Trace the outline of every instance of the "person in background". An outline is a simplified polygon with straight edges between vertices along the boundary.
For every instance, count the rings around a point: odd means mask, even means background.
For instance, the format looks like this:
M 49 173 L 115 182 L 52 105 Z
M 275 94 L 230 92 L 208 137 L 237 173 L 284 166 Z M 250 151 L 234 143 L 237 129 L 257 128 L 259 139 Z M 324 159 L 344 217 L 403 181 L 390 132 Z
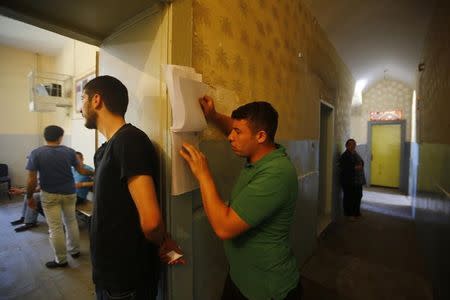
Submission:
M 356 141 L 353 139 L 348 139 L 345 144 L 346 149 L 340 157 L 339 161 L 340 181 L 343 191 L 343 201 L 344 215 L 353 220 L 361 216 L 360 207 L 363 193 L 362 190 L 362 186 L 366 184 L 366 181 L 364 173 L 364 161 L 356 151 Z
M 47 145 L 36 148 L 30 153 L 26 167 L 28 171 L 27 190 L 27 198 L 30 206 L 32 205 L 34 192 L 37 186 L 37 179 L 39 174 L 40 193 L 42 206 L 46 217 L 49 228 L 50 243 L 54 253 L 54 260 L 50 261 L 45 264 L 47 268 L 52 268 L 65 267 L 68 265 L 67 258 L 67 252 L 74 258 L 80 257 L 79 242 L 79 235 L 78 224 L 76 219 L 75 208 L 76 197 L 75 190 L 75 184 L 71 169 L 72 166 L 76 168 L 78 172 L 88 175 L 93 175 L 92 171 L 86 170 L 81 167 L 76 159 L 75 150 L 65 146 L 61 145 L 64 131 L 61 127 L 54 125 L 49 125 L 44 130 L 44 137 Z M 66 240 L 65 236 L 67 236 L 67 249 L 66 246 Z
M 297 300 L 301 298 L 302 289 L 297 263 L 290 246 L 289 233 L 293 221 L 298 191 L 296 170 L 287 155 L 284 147 L 274 142 L 278 121 L 278 113 L 268 102 L 253 102 L 239 107 L 231 113 L 231 117 L 216 112 L 212 98 L 206 96 L 199 100 L 206 118 L 227 134 L 232 149 L 236 155 L 246 158 L 246 163 L 232 190 L 230 203 L 226 204 L 218 193 L 205 156 L 191 144 L 184 144 L 180 154 L 188 163 L 194 175 L 199 181 L 203 205 L 206 214 L 216 235 L 224 241 L 225 251 L 229 264 L 229 272 L 222 295 L 222 300 L 267 299 L 276 299 Z
M 17 232 L 22 232 L 28 230 L 32 228 L 37 227 L 38 213 L 45 217 L 42 207 L 41 203 L 40 198 L 39 188 L 36 189 L 35 193 L 33 193 L 33 201 L 30 207 L 26 195 L 26 189 L 24 188 L 12 187 L 9 191 L 10 195 L 16 196 L 19 195 L 24 195 L 24 199 L 22 209 L 22 213 L 20 218 L 16 220 L 10 222 L 12 226 L 22 225 L 13 229 Z
M 157 196 L 159 173 L 158 159 L 153 144 L 144 132 L 131 124 L 125 122 L 125 115 L 129 101 L 127 88 L 117 79 L 111 76 L 98 76 L 85 85 L 82 96 L 82 114 L 85 119 L 85 126 L 90 129 L 98 129 L 105 137 L 107 141 L 96 151 L 94 158 L 95 169 L 94 186 L 94 204 L 90 230 L 91 256 L 93 275 L 97 299 L 156 299 L 160 272 L 160 257 L 164 262 L 183 263 L 183 258 L 173 259 L 169 255 L 177 252 L 179 256 L 182 252 L 166 231 Z
M 94 184 L 92 177 L 92 176 L 85 175 L 81 174 L 73 167 L 72 166 L 72 171 L 75 182 L 76 192 L 77 197 L 76 204 L 77 205 L 82 203 L 87 200 L 87 195 L 92 188 Z M 76 152 L 76 157 L 79 163 L 84 169 L 89 170 L 93 172 L 94 170 L 93 168 L 85 164 L 84 163 L 84 158 L 82 153 L 77 151 Z

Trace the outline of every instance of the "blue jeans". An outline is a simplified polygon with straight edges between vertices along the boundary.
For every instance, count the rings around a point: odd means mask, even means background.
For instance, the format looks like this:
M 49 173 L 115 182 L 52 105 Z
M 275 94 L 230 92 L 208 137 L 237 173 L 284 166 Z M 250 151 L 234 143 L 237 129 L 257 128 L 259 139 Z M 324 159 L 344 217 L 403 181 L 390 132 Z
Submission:
M 24 219 L 24 223 L 28 224 L 29 223 L 36 223 L 38 218 L 38 211 L 37 209 L 33 209 L 28 206 L 28 200 L 26 195 L 25 194 L 24 199 L 22 211 L 22 216 Z M 40 193 L 34 193 L 33 196 L 34 201 L 36 205 L 36 206 L 40 205 Z
M 48 193 L 44 191 L 41 191 L 41 201 L 46 217 L 49 228 L 49 237 L 51 245 L 53 248 L 55 256 L 55 261 L 58 263 L 63 263 L 67 262 L 66 249 L 66 243 L 67 245 L 67 252 L 74 254 L 79 252 L 79 234 L 78 223 L 77 223 L 75 210 L 76 194 L 60 194 Z M 64 223 L 67 238 L 65 239 L 63 225 Z

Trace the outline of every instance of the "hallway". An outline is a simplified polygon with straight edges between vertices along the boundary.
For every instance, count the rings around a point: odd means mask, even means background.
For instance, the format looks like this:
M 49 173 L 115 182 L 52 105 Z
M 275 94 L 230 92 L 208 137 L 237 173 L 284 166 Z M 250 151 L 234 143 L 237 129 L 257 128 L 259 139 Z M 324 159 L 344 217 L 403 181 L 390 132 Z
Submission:
M 369 190 L 364 193 L 362 208 L 363 217 L 353 222 L 346 219 L 340 218 L 326 230 L 320 239 L 318 247 L 314 254 L 306 263 L 301 270 L 305 292 L 305 300 L 314 299 L 362 299 L 366 300 L 377 299 L 432 299 L 432 292 L 431 281 L 426 271 L 425 261 L 418 244 L 415 225 L 411 217 L 411 208 L 405 200 L 406 196 L 382 193 Z M 395 205 L 382 203 L 389 201 Z

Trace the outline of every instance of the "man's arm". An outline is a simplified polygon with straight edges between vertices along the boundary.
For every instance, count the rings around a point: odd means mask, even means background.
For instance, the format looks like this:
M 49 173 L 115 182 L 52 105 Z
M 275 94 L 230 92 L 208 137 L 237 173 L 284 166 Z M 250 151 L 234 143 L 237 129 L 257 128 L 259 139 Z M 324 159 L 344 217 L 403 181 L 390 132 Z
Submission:
M 199 101 L 206 119 L 210 121 L 216 125 L 225 135 L 227 135 L 231 132 L 232 128 L 232 119 L 229 117 L 220 113 L 219 113 L 215 110 L 214 101 L 211 97 L 207 96 L 203 96 L 205 97 L 199 99 Z
M 75 168 L 79 174 L 85 175 L 89 176 L 94 175 L 95 172 L 91 170 L 83 168 L 82 165 L 78 164 L 75 167 Z
M 128 187 L 133 200 L 137 208 L 140 220 L 141 227 L 146 238 L 160 247 L 160 256 L 162 261 L 171 264 L 184 264 L 185 260 L 182 258 L 172 260 L 168 254 L 173 251 L 174 251 L 182 255 L 183 253 L 176 243 L 165 230 L 165 228 L 157 199 L 153 178 L 148 175 L 139 175 L 128 178 Z
M 93 181 L 79 181 L 81 182 L 76 182 L 75 185 L 76 189 L 83 188 L 88 188 L 93 187 L 94 183 Z
M 185 151 L 181 150 L 180 154 L 188 163 L 193 173 L 199 181 L 203 205 L 207 216 L 216 234 L 220 239 L 224 240 L 233 238 L 248 230 L 250 227 L 232 208 L 226 205 L 217 192 L 216 186 L 210 172 L 205 156 L 193 146 L 188 144 L 182 144 Z
M 25 188 L 11 187 L 8 192 L 11 195 L 15 196 L 19 195 L 23 195 L 27 193 L 26 189 Z
M 152 177 L 148 175 L 137 175 L 139 176 L 134 176 L 128 179 L 128 187 L 133 200 L 137 208 L 139 215 L 141 227 L 144 233 L 145 237 L 157 245 L 161 245 L 165 237 L 165 230 L 156 194 L 154 183 Z

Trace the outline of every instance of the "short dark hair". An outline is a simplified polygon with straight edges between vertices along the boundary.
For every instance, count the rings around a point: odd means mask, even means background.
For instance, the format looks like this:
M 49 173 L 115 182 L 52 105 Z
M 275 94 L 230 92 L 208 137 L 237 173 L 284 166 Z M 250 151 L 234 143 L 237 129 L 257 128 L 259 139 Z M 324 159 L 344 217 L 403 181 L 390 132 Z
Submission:
M 113 113 L 124 117 L 127 110 L 128 103 L 129 101 L 127 88 L 125 86 L 121 81 L 116 78 L 111 76 L 106 75 L 97 77 L 88 82 L 84 87 L 84 92 L 89 96 L 89 100 L 94 94 L 99 94 L 101 97 L 103 102 L 108 110 Z
M 356 141 L 352 138 L 351 138 L 347 140 L 345 144 L 346 148 L 350 142 L 354 142 L 356 145 Z
M 78 155 L 82 158 L 83 158 L 83 154 L 81 152 L 77 151 L 76 150 L 76 155 Z
M 46 141 L 51 142 L 55 142 L 61 137 L 64 135 L 64 131 L 63 128 L 60 127 L 55 125 L 49 125 L 51 126 L 47 126 L 44 130 L 44 137 Z
M 231 118 L 238 120 L 244 119 L 248 121 L 253 132 L 255 133 L 262 130 L 266 132 L 270 142 L 274 142 L 275 135 L 277 130 L 278 122 L 278 114 L 277 112 L 270 103 L 263 101 L 256 101 L 241 106 L 232 112 Z

